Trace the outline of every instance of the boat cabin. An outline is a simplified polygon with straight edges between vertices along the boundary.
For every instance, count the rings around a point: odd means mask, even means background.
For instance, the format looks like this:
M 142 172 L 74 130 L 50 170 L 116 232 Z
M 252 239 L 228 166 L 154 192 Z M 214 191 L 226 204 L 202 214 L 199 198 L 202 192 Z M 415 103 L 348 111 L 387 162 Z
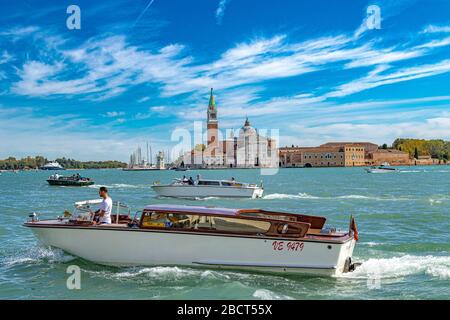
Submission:
M 254 236 L 281 237 L 286 238 L 301 238 L 311 231 L 320 233 L 325 223 L 326 219 L 322 217 L 292 214 L 267 211 L 258 209 L 230 209 L 175 205 L 168 206 L 164 205 L 151 205 L 145 207 L 139 222 L 139 227 L 143 229 L 155 229 L 170 230 L 184 232 L 193 232 L 231 234 Z
M 222 180 L 204 179 L 201 179 L 193 181 L 192 185 L 201 186 L 225 187 L 256 187 L 256 184 L 251 184 L 238 182 L 233 180 Z M 188 179 L 184 180 L 180 179 L 176 178 L 178 179 L 174 179 L 174 183 L 172 184 L 178 185 L 182 185 L 191 184 Z

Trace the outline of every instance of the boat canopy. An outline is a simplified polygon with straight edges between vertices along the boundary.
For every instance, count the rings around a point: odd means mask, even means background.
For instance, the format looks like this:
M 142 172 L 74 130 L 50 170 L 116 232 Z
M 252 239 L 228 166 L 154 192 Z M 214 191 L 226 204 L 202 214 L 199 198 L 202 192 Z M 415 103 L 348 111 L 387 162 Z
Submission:
M 74 205 L 77 208 L 79 208 L 92 205 L 96 205 L 102 203 L 103 199 L 100 198 L 98 199 L 87 200 L 75 202 Z M 113 207 L 115 207 L 119 206 L 122 208 L 129 208 L 127 207 L 129 206 L 124 203 L 116 201 L 113 201 Z
M 268 211 L 259 209 L 239 209 L 198 206 L 178 205 L 166 205 L 162 204 L 160 205 L 148 205 L 144 208 L 144 212 L 153 211 L 161 211 L 182 213 L 189 214 L 195 213 L 196 214 L 206 215 L 231 216 L 253 218 L 261 219 L 293 221 L 307 223 L 311 224 L 311 228 L 317 229 L 321 229 L 324 225 L 326 221 L 325 217 L 305 215 L 301 214 Z
M 143 209 L 146 211 L 173 211 L 185 213 L 195 213 L 211 215 L 228 215 L 233 216 L 238 215 L 239 209 L 224 208 L 208 207 L 197 206 L 177 205 L 148 205 Z
M 75 202 L 74 205 L 77 207 L 89 205 L 95 204 L 99 204 L 104 200 L 99 198 L 100 199 L 87 200 Z

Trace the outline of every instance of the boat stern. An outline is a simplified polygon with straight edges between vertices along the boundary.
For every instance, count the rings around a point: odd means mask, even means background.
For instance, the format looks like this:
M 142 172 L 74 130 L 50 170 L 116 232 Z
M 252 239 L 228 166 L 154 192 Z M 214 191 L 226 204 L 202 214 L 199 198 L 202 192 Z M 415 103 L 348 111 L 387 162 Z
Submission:
M 356 241 L 353 237 L 352 239 L 348 241 L 342 245 L 339 254 L 338 261 L 335 272 L 337 276 L 338 275 L 349 272 L 353 271 L 355 269 L 356 265 L 353 261 L 353 251 L 356 245 Z
M 256 187 L 253 192 L 252 198 L 262 198 L 264 190 L 262 187 Z

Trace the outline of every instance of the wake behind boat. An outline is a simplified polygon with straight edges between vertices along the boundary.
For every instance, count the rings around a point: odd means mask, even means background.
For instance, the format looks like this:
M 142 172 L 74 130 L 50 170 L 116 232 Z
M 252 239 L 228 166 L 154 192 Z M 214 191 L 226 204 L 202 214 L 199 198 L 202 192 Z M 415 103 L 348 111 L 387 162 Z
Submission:
M 184 178 L 182 179 L 176 179 L 170 184 L 162 184 L 156 183 L 151 187 L 159 196 L 183 198 L 201 198 L 212 197 L 235 198 L 261 198 L 264 190 L 262 186 L 258 186 L 254 184 L 243 183 L 232 180 L 223 180 L 201 179 L 193 180 Z
M 95 182 L 89 178 L 83 177 L 82 178 L 79 174 L 75 174 L 71 176 L 64 176 L 57 174 L 55 174 L 50 176 L 47 180 L 47 181 L 50 185 L 65 186 L 87 186 L 95 184 Z
M 140 217 L 131 218 L 129 208 L 127 215 L 120 214 L 121 205 L 114 203 L 112 217 L 112 224 L 94 224 L 91 206 L 99 201 L 76 202 L 76 213 L 65 212 L 64 216 L 49 220 L 39 220 L 37 215 L 33 213 L 25 224 L 44 244 L 62 249 L 68 253 L 99 264 L 118 266 L 201 266 L 211 268 L 226 268 L 268 272 L 302 274 L 306 273 L 333 276 L 352 271 L 356 265 L 352 261 L 352 255 L 358 236 L 354 219 L 352 217 L 349 230 L 345 232 L 337 232 L 335 228 L 325 228 L 326 217 L 269 211 L 258 209 L 236 209 L 173 205 L 148 205 L 139 213 Z

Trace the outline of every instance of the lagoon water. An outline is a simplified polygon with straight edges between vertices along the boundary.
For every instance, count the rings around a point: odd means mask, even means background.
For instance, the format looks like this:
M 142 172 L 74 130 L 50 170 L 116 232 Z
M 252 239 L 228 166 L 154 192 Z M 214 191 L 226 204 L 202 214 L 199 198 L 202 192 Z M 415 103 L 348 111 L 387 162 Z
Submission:
M 274 176 L 261 176 L 259 170 L 242 170 L 131 172 L 116 170 L 88 170 L 79 172 L 96 180 L 96 185 L 82 188 L 49 186 L 46 182 L 49 172 L 1 173 L 0 181 L 0 299 L 239 299 L 450 299 L 450 166 L 431 167 L 404 167 L 400 173 L 368 174 L 362 168 L 282 169 Z M 30 231 L 21 225 L 27 218 L 28 213 L 35 211 L 40 213 L 41 218 L 50 218 L 61 214 L 66 209 L 71 209 L 74 201 L 97 198 L 97 188 L 102 185 L 109 187 L 112 199 L 126 202 L 136 211 L 151 203 L 173 203 L 235 207 L 255 207 L 327 216 L 327 225 L 347 229 L 350 213 L 356 217 L 360 238 L 354 253 L 354 260 L 362 262 L 362 266 L 353 273 L 335 278 L 304 276 L 292 276 L 165 266 L 128 268 L 107 267 L 88 262 L 58 250 L 45 247 L 38 243 Z M 167 182 L 184 174 L 195 177 L 199 173 L 206 178 L 229 178 L 233 176 L 238 180 L 253 182 L 264 181 L 265 193 L 264 199 L 248 200 L 231 200 L 217 199 L 195 200 L 157 199 L 149 186 L 155 181 Z M 67 290 L 66 285 L 68 265 L 78 265 L 81 269 L 81 290 Z

